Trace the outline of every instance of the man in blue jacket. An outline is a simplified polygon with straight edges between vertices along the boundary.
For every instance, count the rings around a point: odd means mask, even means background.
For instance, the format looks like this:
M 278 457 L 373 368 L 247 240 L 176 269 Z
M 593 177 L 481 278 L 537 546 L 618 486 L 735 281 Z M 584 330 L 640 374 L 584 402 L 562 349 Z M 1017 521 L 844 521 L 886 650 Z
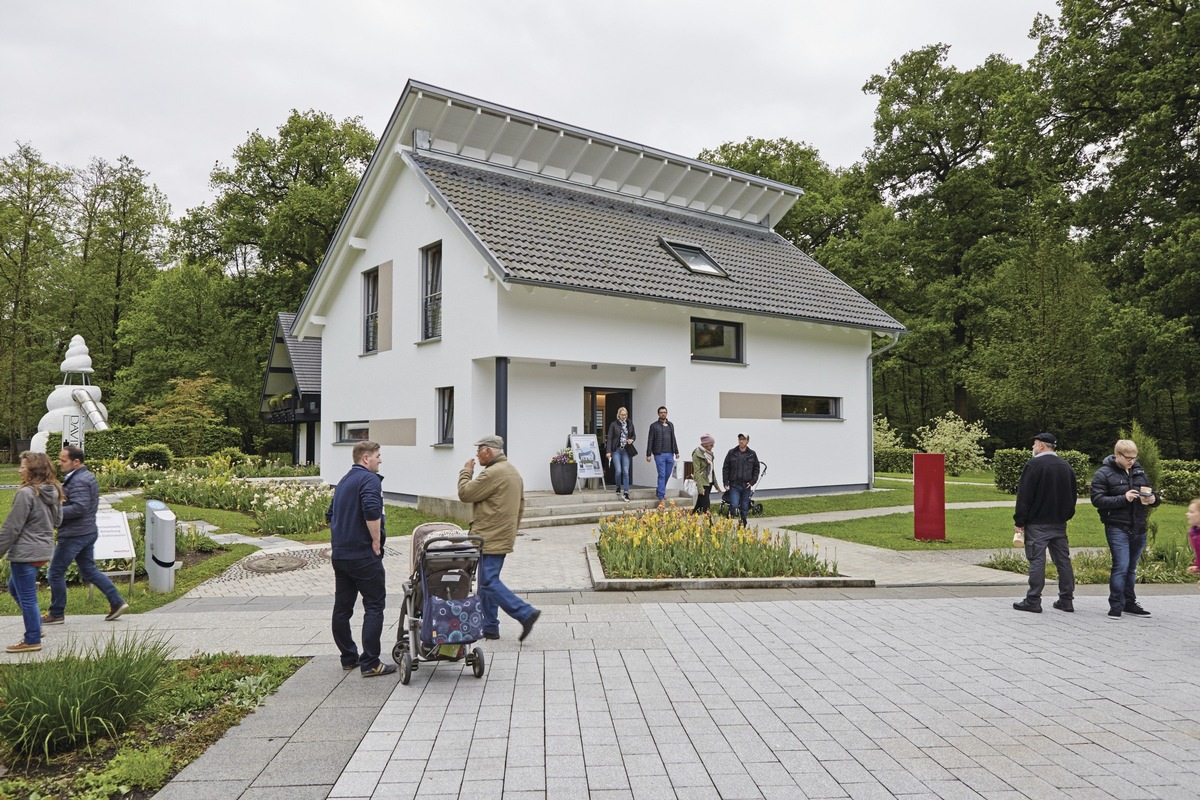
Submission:
M 67 599 L 66 572 L 72 561 L 76 562 L 81 579 L 92 584 L 104 594 L 110 604 L 110 613 L 104 618 L 109 621 L 117 620 L 129 607 L 109 578 L 95 566 L 94 546 L 98 538 L 97 514 L 99 499 L 98 479 L 84 465 L 84 454 L 81 448 L 69 443 L 59 452 L 59 465 L 64 476 L 62 484 L 66 499 L 62 511 L 62 521 L 58 528 L 58 539 L 47 574 L 51 592 L 50 608 L 42 617 L 42 626 L 64 624 Z
M 397 666 L 380 662 L 381 640 L 386 602 L 386 585 L 383 555 L 385 535 L 381 476 L 377 474 L 381 460 L 380 444 L 370 441 L 360 441 L 354 447 L 352 453 L 354 464 L 338 484 L 327 517 L 331 530 L 331 560 L 335 576 L 335 596 L 332 617 L 333 638 L 340 652 L 343 670 L 359 668 L 364 678 L 396 673 Z M 359 594 L 363 600 L 362 653 L 353 639 L 350 623 Z

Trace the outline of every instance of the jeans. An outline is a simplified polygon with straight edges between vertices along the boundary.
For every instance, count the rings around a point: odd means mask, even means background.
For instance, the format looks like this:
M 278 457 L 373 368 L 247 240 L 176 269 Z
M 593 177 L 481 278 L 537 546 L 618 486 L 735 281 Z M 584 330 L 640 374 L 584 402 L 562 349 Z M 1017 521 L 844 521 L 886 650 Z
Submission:
M 673 453 L 661 453 L 653 456 L 657 471 L 657 477 L 656 496 L 659 501 L 663 501 L 665 498 L 667 480 L 671 477 L 675 460 Z
M 618 489 L 622 490 L 625 495 L 629 493 L 631 478 L 632 459 L 628 452 L 622 448 L 618 448 L 612 452 L 612 464 L 614 472 L 614 482 Z
M 1052 560 L 1058 570 L 1059 592 L 1060 600 L 1072 601 L 1075 583 L 1066 534 L 1066 523 L 1028 523 L 1025 527 L 1025 551 L 1029 564 L 1029 587 L 1026 599 L 1027 604 L 1040 606 L 1045 580 L 1046 553 L 1048 548 Z
M 1137 566 L 1146 543 L 1146 534 L 1130 532 L 1114 526 L 1105 525 L 1105 534 L 1112 557 L 1112 566 L 1109 585 L 1110 590 L 1109 599 L 1110 608 L 1121 611 L 1128 605 L 1136 602 L 1136 594 L 1135 590 Z
M 382 558 L 373 556 L 360 559 L 332 559 L 335 578 L 335 593 L 332 617 L 332 632 L 334 641 L 340 652 L 342 665 L 349 668 L 357 664 L 364 673 L 373 669 L 380 663 L 381 640 L 386 602 L 386 588 L 385 571 Z M 363 602 L 362 646 L 361 655 L 351 632 L 350 624 L 357 598 L 361 594 Z
M 735 513 L 739 516 L 743 526 L 746 526 L 751 499 L 752 488 L 745 486 L 738 486 L 735 484 L 729 486 L 731 516 Z
M 10 573 L 8 584 L 9 592 L 21 610 L 25 629 L 23 641 L 27 644 L 41 644 L 41 614 L 37 599 L 36 582 L 39 568 L 31 563 L 9 561 Z
M 479 591 L 483 616 L 483 630 L 485 634 L 499 635 L 498 609 L 502 609 L 510 616 L 523 624 L 537 610 L 518 597 L 499 579 L 504 563 L 506 554 L 483 554 L 478 565 Z
M 49 612 L 52 617 L 63 617 L 65 613 L 67 597 L 66 572 L 72 561 L 76 562 L 81 579 L 92 584 L 104 594 L 111 608 L 117 608 L 125 602 L 110 579 L 96 567 L 93 555 L 98 534 L 60 537 L 56 546 L 46 575 L 51 589 Z

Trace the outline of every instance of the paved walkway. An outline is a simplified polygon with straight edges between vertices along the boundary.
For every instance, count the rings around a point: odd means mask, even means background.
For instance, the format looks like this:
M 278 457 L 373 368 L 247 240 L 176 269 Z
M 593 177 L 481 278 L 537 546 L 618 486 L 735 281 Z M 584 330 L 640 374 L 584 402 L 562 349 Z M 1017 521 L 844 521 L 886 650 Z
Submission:
M 47 631 L 47 649 L 120 630 L 154 631 L 167 635 L 178 653 L 227 650 L 313 657 L 277 694 L 159 792 L 157 798 L 288 798 L 740 798 L 1200 798 L 1200 649 L 1193 644 L 1200 620 L 1196 586 L 1145 587 L 1141 599 L 1153 618 L 1108 620 L 1105 587 L 1081 587 L 1074 614 L 1014 612 L 1022 580 L 947 558 L 933 573 L 922 559 L 817 538 L 821 548 L 836 546 L 841 569 L 894 588 L 613 593 L 586 590 L 581 553 L 590 531 L 574 527 L 531 530 L 521 537 L 504 575 L 544 611 L 530 639 L 517 644 L 518 625 L 504 618 L 501 640 L 486 643 L 487 674 L 480 680 L 457 664 L 422 665 L 407 687 L 393 677 L 367 679 L 342 671 L 327 632 L 331 600 L 329 570 L 314 547 L 311 567 L 273 576 L 230 574 L 161 609 L 107 624 L 98 616 L 68 616 L 67 625 Z M 402 576 L 407 541 L 391 542 L 393 582 Z M 0 636 L 19 636 L 20 618 L 0 618 Z M 395 637 L 399 602 L 387 611 L 386 645 Z

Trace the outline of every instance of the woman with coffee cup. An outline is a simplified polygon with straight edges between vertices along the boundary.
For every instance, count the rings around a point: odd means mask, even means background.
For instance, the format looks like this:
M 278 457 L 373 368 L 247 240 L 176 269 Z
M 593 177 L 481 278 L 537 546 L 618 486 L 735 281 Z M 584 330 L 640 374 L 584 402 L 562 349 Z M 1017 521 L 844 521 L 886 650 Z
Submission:
M 1161 499 L 1153 491 L 1145 472 L 1137 462 L 1137 445 L 1132 440 L 1117 440 L 1113 454 L 1107 457 L 1094 475 L 1091 485 L 1091 502 L 1098 510 L 1112 557 L 1108 617 L 1115 620 L 1121 618 L 1123 614 L 1135 617 L 1149 617 L 1150 613 L 1138 604 L 1135 590 L 1137 565 L 1146 543 L 1148 509 L 1160 505 Z

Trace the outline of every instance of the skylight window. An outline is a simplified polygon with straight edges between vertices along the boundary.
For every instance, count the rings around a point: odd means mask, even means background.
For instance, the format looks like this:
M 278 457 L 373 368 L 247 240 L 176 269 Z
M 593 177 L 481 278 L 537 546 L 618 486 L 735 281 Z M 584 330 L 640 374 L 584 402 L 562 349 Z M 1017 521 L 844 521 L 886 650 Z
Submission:
M 660 237 L 660 242 L 673 256 L 694 273 L 723 277 L 727 277 L 727 273 L 717 264 L 715 260 L 700 247 L 696 245 L 668 241 Z

